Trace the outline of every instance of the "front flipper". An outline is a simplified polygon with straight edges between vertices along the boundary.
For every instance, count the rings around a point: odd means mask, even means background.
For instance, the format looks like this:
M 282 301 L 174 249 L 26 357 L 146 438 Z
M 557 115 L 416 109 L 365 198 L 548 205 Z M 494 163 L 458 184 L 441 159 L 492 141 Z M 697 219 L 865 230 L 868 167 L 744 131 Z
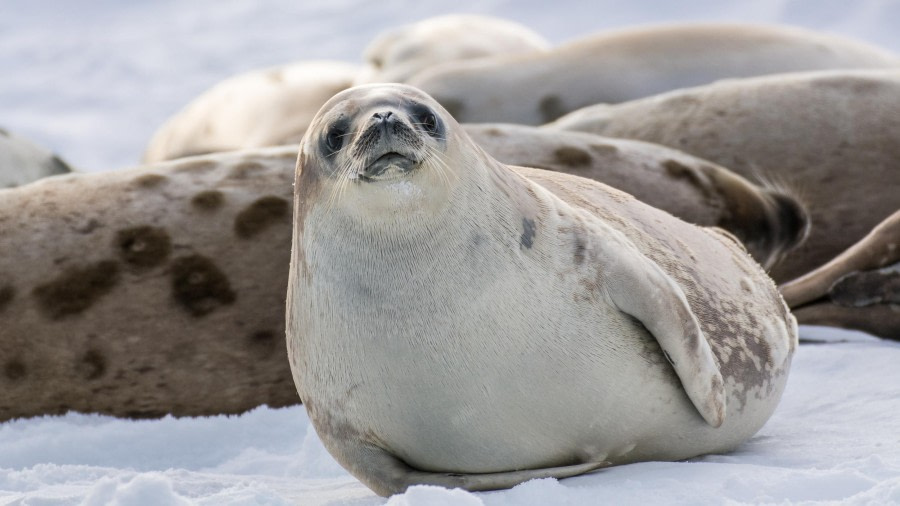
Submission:
M 639 320 L 658 342 L 671 363 L 689 398 L 706 422 L 713 427 L 719 427 L 724 422 L 726 414 L 726 399 L 724 382 L 710 347 L 688 303 L 684 293 L 671 277 L 627 242 L 611 241 L 604 246 L 612 249 L 603 261 L 606 268 L 608 295 L 619 310 Z
M 483 491 L 509 488 L 531 479 L 550 478 L 562 479 L 587 473 L 611 465 L 607 462 L 594 462 L 558 467 L 491 473 L 478 473 L 468 474 L 427 472 L 414 469 L 393 455 L 378 447 L 366 444 L 352 448 L 346 441 L 346 446 L 341 453 L 350 459 L 345 467 L 371 489 L 381 496 L 387 496 L 405 491 L 408 487 L 416 485 L 434 485 L 449 488 L 460 488 L 470 491 Z

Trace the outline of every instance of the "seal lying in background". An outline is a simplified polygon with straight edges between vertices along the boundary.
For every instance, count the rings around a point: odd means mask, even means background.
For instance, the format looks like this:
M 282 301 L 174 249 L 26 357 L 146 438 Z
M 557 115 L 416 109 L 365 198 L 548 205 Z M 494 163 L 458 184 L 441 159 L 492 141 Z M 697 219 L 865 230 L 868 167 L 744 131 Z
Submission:
M 790 189 L 792 194 L 799 196 L 811 219 L 809 237 L 770 271 L 777 282 L 789 281 L 821 266 L 861 239 L 879 223 L 900 207 L 900 69 L 891 71 L 852 71 L 803 73 L 727 81 L 620 104 L 589 107 L 562 118 L 545 128 L 585 131 L 614 137 L 638 139 L 665 145 L 723 165 L 754 182 L 774 182 Z
M 193 416 L 243 412 L 260 405 L 281 406 L 297 403 L 282 339 L 291 232 L 290 205 L 296 148 L 271 149 L 194 158 L 130 170 L 57 176 L 15 189 L 0 190 L 0 350 L 0 420 L 73 411 L 101 413 L 123 417 Z
M 72 171 L 69 165 L 52 152 L 4 129 L 0 129 L 0 189 L 18 186 L 49 176 L 68 173 Z
M 800 203 L 793 197 L 778 190 L 759 187 L 721 166 L 660 145 L 638 141 L 608 138 L 580 132 L 558 131 L 529 126 L 506 124 L 470 124 L 463 126 L 469 137 L 495 159 L 505 164 L 553 170 L 593 179 L 630 194 L 645 203 L 666 211 L 687 222 L 703 226 L 718 226 L 735 235 L 747 248 L 749 253 L 766 268 L 776 264 L 783 255 L 802 241 L 808 229 L 808 218 Z
M 296 180 L 294 230 L 287 307 L 288 354 L 298 392 L 325 447 L 348 470 L 376 492 L 385 496 L 421 482 L 477 490 L 509 487 L 530 478 L 571 476 L 606 465 L 648 460 L 670 460 L 732 449 L 757 431 L 773 412 L 782 392 L 797 339 L 796 324 L 770 279 L 728 233 L 692 226 L 605 185 L 574 176 L 502 165 L 480 150 L 446 111 L 421 91 L 401 84 L 356 87 L 338 94 L 321 109 L 301 145 Z
M 900 211 L 897 211 L 877 226 L 864 238 L 828 263 L 809 273 L 780 287 L 783 296 L 801 323 L 834 326 L 861 330 L 885 338 L 900 340 Z
M 489 16 L 452 14 L 429 18 L 418 22 L 388 30 L 374 39 L 364 50 L 366 65 L 356 78 L 355 84 L 382 82 L 401 82 L 430 67 L 451 61 L 466 60 L 491 56 L 507 56 L 548 49 L 551 45 L 543 37 L 526 27 L 514 22 Z
M 796 71 L 838 69 L 900 67 L 900 58 L 882 49 L 856 41 L 793 27 L 732 24 L 677 24 L 615 30 L 567 43 L 545 52 L 451 63 L 427 70 L 405 81 L 431 94 L 461 122 L 505 122 L 536 125 L 548 122 L 576 109 L 599 103 L 616 103 L 731 77 L 745 77 Z
M 163 124 L 152 137 L 143 155 L 143 162 L 150 163 L 199 154 L 287 144 L 298 142 L 313 117 L 323 103 L 336 93 L 350 87 L 359 70 L 358 66 L 336 61 L 311 61 L 295 63 L 243 73 L 222 81 L 196 98 Z

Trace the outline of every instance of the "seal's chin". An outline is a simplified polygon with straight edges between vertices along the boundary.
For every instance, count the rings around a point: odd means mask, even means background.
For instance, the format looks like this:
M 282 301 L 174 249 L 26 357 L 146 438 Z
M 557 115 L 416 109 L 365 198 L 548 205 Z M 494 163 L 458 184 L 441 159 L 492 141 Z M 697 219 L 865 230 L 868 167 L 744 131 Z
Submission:
M 369 182 L 391 180 L 401 177 L 418 166 L 420 162 L 395 152 L 388 152 L 375 160 L 359 173 L 358 177 L 360 181 Z

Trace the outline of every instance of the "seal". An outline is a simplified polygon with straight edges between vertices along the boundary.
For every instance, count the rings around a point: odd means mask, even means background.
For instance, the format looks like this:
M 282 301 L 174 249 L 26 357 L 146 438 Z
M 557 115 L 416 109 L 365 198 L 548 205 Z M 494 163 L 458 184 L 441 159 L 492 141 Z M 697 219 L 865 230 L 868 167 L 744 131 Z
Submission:
M 770 279 L 729 233 L 688 224 L 606 185 L 566 174 L 501 165 L 475 145 L 447 111 L 425 93 L 405 85 L 371 85 L 344 90 L 323 106 L 301 144 L 296 175 L 294 231 L 287 300 L 287 349 L 294 381 L 317 433 L 336 460 L 378 494 L 387 495 L 421 483 L 481 490 L 509 487 L 533 477 L 567 477 L 607 465 L 648 460 L 670 460 L 732 449 L 757 431 L 774 410 L 784 386 L 797 339 L 796 324 Z
M 284 301 L 290 256 L 292 182 L 298 149 L 292 146 L 193 157 L 159 164 L 106 172 L 85 172 L 51 177 L 16 188 L 0 190 L 0 383 L 0 421 L 74 411 L 135 418 L 237 414 L 264 404 L 281 407 L 298 403 L 284 347 Z
M 770 268 L 805 238 L 809 224 L 805 210 L 797 198 L 779 188 L 763 188 L 733 173 L 724 167 L 664 146 L 640 141 L 609 138 L 581 132 L 553 130 L 530 126 L 507 124 L 468 124 L 463 127 L 472 140 L 497 160 L 506 164 L 544 169 L 572 174 L 601 182 L 623 191 L 652 206 L 666 211 L 687 222 L 703 226 L 717 226 L 735 235 L 746 247 L 748 251 L 763 267 Z
M 512 21 L 489 16 L 465 14 L 452 14 L 429 18 L 415 23 L 394 28 L 376 37 L 364 50 L 365 66 L 355 80 L 355 84 L 382 82 L 403 82 L 419 72 L 436 65 L 453 61 L 545 51 L 550 47 L 549 42 L 533 30 Z
M 306 61 L 252 71 L 231 77 L 217 84 L 197 97 L 164 123 L 153 135 L 143 155 L 143 163 L 151 163 L 199 154 L 297 143 L 321 105 L 337 92 L 350 87 L 359 70 L 358 66 L 336 61 Z
M 449 63 L 425 71 L 406 81 L 432 95 L 461 122 L 505 122 L 536 125 L 546 123 L 576 109 L 600 103 L 618 103 L 681 88 L 705 84 L 722 79 L 811 70 L 900 67 L 900 58 L 885 50 L 852 40 L 798 28 L 715 23 L 662 25 L 610 31 L 561 45 L 545 52 Z
M 821 266 L 863 238 L 866 234 L 900 207 L 900 152 L 896 132 L 900 130 L 900 68 L 892 70 L 810 72 L 725 81 L 616 105 L 598 105 L 577 111 L 551 124 L 546 128 L 584 131 L 607 136 L 636 139 L 665 145 L 723 165 L 756 183 L 776 184 L 798 196 L 810 215 L 811 227 L 807 239 L 769 272 L 777 282 L 787 282 Z
M 19 186 L 45 177 L 72 172 L 70 165 L 52 152 L 23 137 L 0 128 L 0 188 L 9 188 Z
M 861 330 L 883 338 L 900 340 L 900 244 L 900 211 L 897 211 L 873 229 L 868 235 L 823 266 L 796 279 L 782 285 L 780 289 L 787 303 L 793 308 L 800 323 L 833 326 Z

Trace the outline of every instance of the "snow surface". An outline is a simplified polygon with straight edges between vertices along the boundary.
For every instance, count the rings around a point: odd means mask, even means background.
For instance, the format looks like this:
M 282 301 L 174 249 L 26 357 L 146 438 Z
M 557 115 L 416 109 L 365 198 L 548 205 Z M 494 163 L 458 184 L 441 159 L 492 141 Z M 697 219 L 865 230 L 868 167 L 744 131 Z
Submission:
M 833 329 L 803 327 L 801 336 L 827 343 L 803 345 L 797 353 L 784 399 L 771 420 L 758 434 L 734 452 L 674 463 L 654 462 L 617 467 L 563 481 L 537 480 L 506 491 L 474 494 L 420 486 L 389 499 L 378 498 L 335 463 L 322 446 L 301 407 L 274 409 L 263 407 L 241 416 L 133 421 L 79 414 L 0 423 L 0 505 L 141 505 L 316 504 L 381 505 L 708 504 L 773 503 L 900 504 L 900 345 Z M 527 24 L 556 43 L 612 26 L 676 20 L 719 20 L 787 23 L 854 36 L 900 52 L 900 1 L 894 0 L 763 0 L 736 2 L 713 0 L 556 1 L 468 0 L 418 2 L 339 0 L 327 2 L 232 0 L 128 0 L 1 0 L 0 5 L 0 126 L 35 140 L 84 170 L 110 170 L 135 164 L 154 129 L 189 100 L 221 79 L 242 71 L 304 59 L 339 59 L 358 63 L 364 44 L 385 28 L 454 10 L 499 15 Z

